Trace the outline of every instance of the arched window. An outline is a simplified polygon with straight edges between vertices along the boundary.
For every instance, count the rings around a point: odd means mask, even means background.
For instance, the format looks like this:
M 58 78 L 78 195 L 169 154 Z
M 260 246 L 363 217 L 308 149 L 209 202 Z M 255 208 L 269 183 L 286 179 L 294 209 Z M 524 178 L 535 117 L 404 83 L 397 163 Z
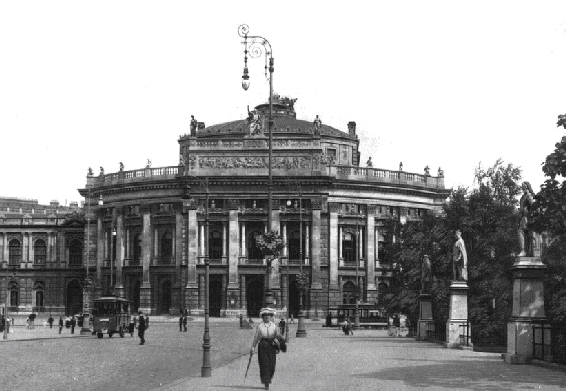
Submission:
M 140 235 L 139 233 L 134 236 L 133 241 L 133 258 L 131 261 L 131 265 L 140 265 L 141 260 L 142 248 L 142 240 L 141 233 Z
M 44 307 L 44 292 L 45 290 L 43 282 L 36 282 L 34 285 L 34 292 L 35 300 L 34 307 Z
M 222 232 L 215 230 L 210 232 L 209 239 L 209 259 L 220 260 L 222 257 Z
M 82 255 L 83 247 L 82 242 L 78 239 L 74 239 L 70 242 L 69 247 L 69 266 L 80 266 L 82 265 L 82 261 L 83 253 Z
M 342 256 L 345 263 L 355 263 L 356 259 L 355 260 L 356 254 L 356 237 L 351 233 L 347 232 L 343 235 L 342 248 Z
M 288 236 L 288 240 L 289 258 L 291 260 L 297 260 L 301 259 L 301 255 L 304 261 L 305 255 L 305 250 L 304 252 L 305 244 L 305 233 L 303 229 L 303 238 L 302 245 L 303 249 L 302 254 L 300 254 L 300 247 L 301 243 L 300 238 L 300 230 L 295 230 L 290 232 Z
M 167 231 L 165 232 L 164 232 L 161 238 L 161 259 L 160 259 L 162 263 L 170 263 L 173 255 L 172 246 L 172 236 L 171 232 Z
M 253 231 L 249 233 L 247 246 L 248 254 L 248 259 L 262 259 L 263 257 L 261 252 L 259 248 L 256 246 L 255 237 L 262 234 L 262 232 L 257 231 Z
M 35 241 L 34 246 L 34 263 L 37 265 L 43 265 L 46 263 L 47 247 L 45 241 L 41 239 L 39 239 Z
M 16 307 L 19 306 L 19 285 L 15 282 L 13 282 L 9 284 L 10 299 L 10 306 Z
M 12 239 L 9 243 L 9 264 L 12 265 L 19 265 L 22 259 L 22 254 L 21 245 L 20 241 L 16 239 Z
M 343 304 L 355 304 L 355 294 L 354 296 L 355 288 L 355 284 L 350 281 L 347 281 L 343 286 L 342 292 L 343 300 Z

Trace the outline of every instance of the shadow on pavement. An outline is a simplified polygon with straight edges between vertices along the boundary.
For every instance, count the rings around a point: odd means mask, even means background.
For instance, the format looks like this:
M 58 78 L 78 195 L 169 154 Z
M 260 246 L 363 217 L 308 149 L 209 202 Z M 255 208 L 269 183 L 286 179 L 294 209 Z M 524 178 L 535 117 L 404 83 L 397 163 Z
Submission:
M 531 366 L 509 365 L 503 363 L 495 364 L 492 359 L 486 360 L 446 361 L 442 364 L 388 368 L 380 371 L 357 375 L 358 377 L 403 382 L 408 386 L 420 388 L 431 387 L 440 387 L 448 389 L 491 390 L 530 390 L 539 389 L 538 385 L 566 387 L 566 379 L 562 372 L 547 371 Z

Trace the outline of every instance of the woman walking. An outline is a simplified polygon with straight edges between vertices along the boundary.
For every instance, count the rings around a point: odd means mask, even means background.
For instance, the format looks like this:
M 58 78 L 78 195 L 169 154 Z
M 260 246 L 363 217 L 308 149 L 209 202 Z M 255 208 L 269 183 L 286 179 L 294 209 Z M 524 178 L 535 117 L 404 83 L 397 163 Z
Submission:
M 260 374 L 261 382 L 265 385 L 265 389 L 269 391 L 269 384 L 270 384 L 275 371 L 276 363 L 276 354 L 279 350 L 280 346 L 277 337 L 281 337 L 277 325 L 272 321 L 275 315 L 276 310 L 269 308 L 264 308 L 259 312 L 263 322 L 258 324 L 250 353 L 253 354 L 254 348 L 259 342 L 258 351 L 258 359 L 260 370 Z

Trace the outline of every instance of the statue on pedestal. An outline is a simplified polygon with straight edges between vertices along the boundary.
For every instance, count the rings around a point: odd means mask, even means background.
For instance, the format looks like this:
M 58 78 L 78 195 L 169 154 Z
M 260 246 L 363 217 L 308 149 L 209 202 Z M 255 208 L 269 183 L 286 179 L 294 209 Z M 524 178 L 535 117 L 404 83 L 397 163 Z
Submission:
M 403 171 L 403 164 L 401 161 L 399 164 L 399 171 Z
M 371 167 L 369 168 L 373 167 L 372 159 L 373 158 L 369 157 L 366 163 L 367 167 Z
M 429 293 L 431 289 L 432 283 L 432 277 L 431 262 L 428 255 L 424 255 L 423 257 L 421 277 L 421 293 Z
M 124 164 L 121 162 L 119 162 L 119 171 L 124 171 Z
M 528 227 L 529 220 L 531 213 L 531 208 L 534 201 L 534 193 L 529 182 L 526 181 L 522 183 L 523 196 L 521 196 L 519 209 L 520 219 L 518 230 L 519 241 L 521 250 L 518 256 L 533 256 L 533 248 L 532 244 L 533 240 L 533 232 Z
M 104 169 L 101 165 L 100 168 L 100 175 L 104 175 L 105 171 L 104 173 Z
M 461 236 L 461 231 L 457 230 L 455 233 L 456 239 L 457 239 L 453 247 L 453 257 L 452 261 L 453 271 L 453 280 L 460 281 L 468 281 L 467 264 L 467 255 L 464 242 Z
M 444 172 L 441 168 L 440 166 L 438 169 L 438 171 L 437 176 L 441 178 L 445 177 L 444 176 Z

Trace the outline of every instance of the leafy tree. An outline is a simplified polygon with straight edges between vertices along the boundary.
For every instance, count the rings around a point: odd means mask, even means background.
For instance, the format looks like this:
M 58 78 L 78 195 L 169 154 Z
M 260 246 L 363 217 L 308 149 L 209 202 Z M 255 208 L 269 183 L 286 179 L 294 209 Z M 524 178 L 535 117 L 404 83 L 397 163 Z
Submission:
M 86 225 L 86 220 L 84 212 L 80 211 L 73 211 L 65 216 L 65 220 L 63 221 L 63 225 L 68 226 L 82 226 Z
M 430 255 L 433 274 L 431 293 L 434 298 L 434 319 L 443 320 L 448 318 L 448 290 L 452 276 L 452 251 L 455 240 L 455 231 L 459 229 L 466 244 L 468 258 L 469 310 L 474 332 L 486 336 L 502 329 L 501 323 L 510 316 L 512 293 L 510 269 L 514 261 L 514 253 L 518 250 L 516 206 L 520 189 L 521 169 L 498 159 L 493 166 L 485 169 L 479 165 L 475 172 L 478 188 L 471 190 L 460 188 L 454 190 L 440 215 L 427 215 L 420 221 L 410 221 L 403 227 L 397 221 L 386 222 L 384 229 L 396 234 L 400 239 L 393 244 L 387 236 L 386 255 L 398 266 L 394 273 L 391 292 L 385 295 L 382 302 L 390 312 L 405 313 L 413 324 L 418 318 L 418 299 L 420 292 L 421 265 L 424 254 Z M 497 301 L 493 310 L 493 299 Z

